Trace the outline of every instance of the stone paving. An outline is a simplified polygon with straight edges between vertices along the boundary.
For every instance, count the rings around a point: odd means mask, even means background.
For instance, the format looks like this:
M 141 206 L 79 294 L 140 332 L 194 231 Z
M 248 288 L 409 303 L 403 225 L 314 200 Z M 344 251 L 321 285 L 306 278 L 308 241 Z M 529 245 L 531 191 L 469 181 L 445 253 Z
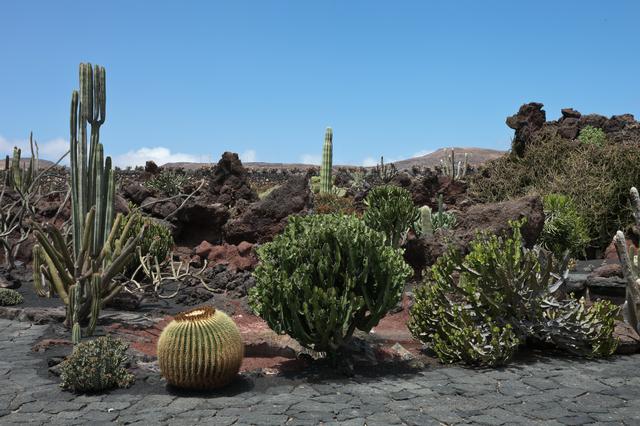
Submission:
M 171 394 L 162 386 L 155 393 L 137 394 L 132 389 L 99 395 L 76 395 L 60 390 L 57 380 L 44 375 L 43 359 L 30 354 L 31 347 L 48 326 L 0 319 L 0 424 L 110 424 L 187 425 L 201 423 L 215 425 L 361 425 L 523 424 L 568 425 L 597 424 L 640 424 L 640 355 L 617 357 L 604 361 L 586 361 L 564 358 L 544 358 L 525 363 L 520 362 L 503 369 L 472 370 L 459 367 L 428 369 L 416 374 L 324 381 L 283 379 L 272 387 L 246 386 L 245 390 L 223 396 L 215 394 L 187 397 Z

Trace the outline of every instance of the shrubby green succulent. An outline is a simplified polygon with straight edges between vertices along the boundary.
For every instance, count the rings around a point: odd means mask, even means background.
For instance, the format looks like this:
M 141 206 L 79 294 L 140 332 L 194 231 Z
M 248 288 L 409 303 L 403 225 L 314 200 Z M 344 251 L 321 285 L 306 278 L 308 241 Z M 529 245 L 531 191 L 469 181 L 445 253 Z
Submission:
M 156 190 L 166 195 L 171 196 L 179 194 L 184 186 L 188 183 L 189 180 L 187 176 L 181 173 L 170 170 L 168 171 L 163 171 L 146 181 L 145 184 L 148 188 Z
M 415 301 L 410 314 L 409 328 L 414 336 L 430 346 L 444 362 L 463 361 L 470 364 L 499 365 L 509 360 L 520 343 L 531 341 L 552 344 L 575 355 L 590 357 L 607 356 L 615 351 L 617 340 L 612 336 L 617 308 L 608 302 L 596 302 L 588 309 L 583 300 L 570 299 L 558 300 L 553 296 L 563 281 L 568 256 L 558 263 L 551 254 L 539 249 L 529 250 L 523 246 L 520 230 L 523 221 L 511 222 L 513 237 L 503 238 L 495 235 L 479 234 L 471 245 L 470 253 L 465 257 L 452 247 L 433 265 L 427 277 L 428 283 L 417 289 Z
M 388 246 L 383 235 L 367 226 L 355 216 L 328 214 L 327 215 L 293 216 L 282 234 L 258 249 L 260 261 L 254 272 L 256 286 L 250 291 L 249 304 L 257 314 L 263 318 L 274 331 L 288 334 L 300 342 L 303 346 L 334 355 L 352 335 L 356 329 L 368 332 L 397 304 L 401 297 L 405 282 L 411 273 L 410 267 L 404 262 L 401 251 Z
M 363 217 L 364 223 L 373 229 L 382 232 L 386 237 L 387 243 L 396 248 L 400 247 L 404 242 L 408 231 L 420 218 L 420 210 L 414 205 L 411 195 L 406 189 L 391 185 L 386 185 L 373 188 L 367 195 L 365 199 L 366 210 Z
M 583 219 L 579 214 L 572 200 L 567 196 L 560 194 L 550 194 L 543 197 L 543 201 L 545 218 L 543 229 L 538 239 L 538 243 L 544 248 L 550 251 L 558 258 L 563 256 L 565 251 L 569 251 L 570 255 L 576 257 L 585 255 L 585 249 L 590 240 L 587 228 Z
M 606 140 L 606 136 L 603 130 L 599 128 L 588 125 L 581 129 L 578 138 L 581 142 L 586 144 L 595 145 L 601 147 L 603 146 Z
M 23 296 L 18 292 L 16 290 L 4 288 L 0 288 L 0 306 L 12 306 L 20 304 L 24 302 Z
M 128 344 L 119 339 L 115 339 L 109 336 L 103 336 L 95 339 L 82 342 L 75 346 L 71 355 L 60 364 L 61 379 L 61 387 L 74 392 L 95 392 L 118 387 L 123 388 L 129 387 L 135 380 L 134 376 L 126 370 L 128 359 L 126 353 Z

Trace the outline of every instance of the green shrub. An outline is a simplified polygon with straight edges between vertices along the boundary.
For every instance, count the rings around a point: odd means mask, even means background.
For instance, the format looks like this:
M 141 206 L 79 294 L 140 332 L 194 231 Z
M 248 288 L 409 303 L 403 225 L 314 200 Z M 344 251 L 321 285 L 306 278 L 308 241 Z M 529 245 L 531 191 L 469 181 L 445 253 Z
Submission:
M 96 392 L 117 387 L 122 388 L 128 387 L 135 381 L 135 377 L 127 371 L 126 366 L 128 359 L 126 355 L 128 344 L 118 339 L 114 339 L 109 336 L 104 336 L 88 341 L 82 342 L 75 346 L 71 355 L 61 363 L 61 387 L 74 392 Z
M 420 211 L 414 204 L 410 193 L 406 189 L 391 185 L 385 185 L 376 187 L 369 191 L 365 199 L 365 203 L 366 209 L 363 218 L 365 224 L 375 230 L 382 232 L 387 237 L 387 243 L 396 248 L 402 245 L 406 237 L 408 231 L 416 222 L 420 220 Z
M 568 258 L 560 264 L 542 250 L 529 250 L 524 247 L 520 231 L 521 222 L 511 222 L 514 236 L 506 238 L 480 233 L 471 244 L 470 253 L 465 257 L 452 248 L 437 260 L 427 277 L 428 283 L 417 290 L 408 325 L 413 335 L 431 347 L 444 362 L 464 361 L 471 364 L 498 365 L 509 361 L 519 344 L 528 341 L 552 344 L 575 355 L 590 357 L 607 356 L 614 352 L 618 341 L 613 336 L 614 320 L 618 308 L 607 302 L 597 302 L 587 310 L 583 300 L 568 299 L 559 301 L 553 295 L 560 283 Z
M 606 138 L 606 136 L 603 130 L 599 128 L 588 125 L 581 129 L 578 138 L 581 143 L 593 145 L 600 147 L 604 146 Z
M 24 302 L 23 296 L 18 292 L 12 289 L 0 288 L 0 306 L 12 306 L 20 304 Z
M 367 333 L 397 304 L 401 297 L 405 282 L 411 273 L 410 267 L 404 262 L 401 251 L 385 245 L 385 239 L 382 234 L 368 227 L 356 217 L 333 214 L 325 215 L 293 216 L 282 234 L 258 249 L 260 261 L 254 272 L 257 284 L 249 293 L 249 304 L 257 314 L 263 318 L 275 332 L 289 334 L 304 346 L 333 356 L 352 335 L 356 328 Z
M 512 154 L 487 162 L 482 172 L 472 177 L 469 184 L 469 194 L 476 202 L 497 202 L 519 197 L 532 193 L 536 193 L 542 196 L 554 193 L 562 193 L 571 199 L 584 221 L 590 238 L 589 248 L 603 249 L 611 242 L 611 237 L 619 229 L 624 229 L 633 219 L 628 200 L 628 190 L 640 180 L 640 152 L 636 144 L 628 143 L 608 144 L 601 148 L 594 145 L 582 144 L 557 137 L 539 141 L 528 146 L 522 158 Z
M 557 258 L 561 258 L 567 250 L 574 257 L 584 256 L 585 249 L 590 240 L 584 221 L 577 211 L 573 202 L 567 196 L 560 194 L 550 194 L 543 197 L 543 201 L 545 218 L 543 229 L 538 239 L 538 243 L 544 248 L 552 252 Z
M 186 175 L 171 170 L 169 171 L 163 171 L 145 182 L 145 186 L 152 189 L 169 196 L 173 196 L 179 194 L 183 187 L 190 181 Z

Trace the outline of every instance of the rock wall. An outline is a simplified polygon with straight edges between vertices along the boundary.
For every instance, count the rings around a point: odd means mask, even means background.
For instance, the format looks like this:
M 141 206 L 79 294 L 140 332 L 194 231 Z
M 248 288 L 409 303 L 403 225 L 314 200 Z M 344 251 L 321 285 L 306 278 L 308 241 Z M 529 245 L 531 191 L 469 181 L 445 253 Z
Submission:
M 529 103 L 521 106 L 518 112 L 506 119 L 506 125 L 515 130 L 515 135 L 512 145 L 512 151 L 519 156 L 523 155 L 527 146 L 540 140 L 555 137 L 560 137 L 566 139 L 576 139 L 583 128 L 587 126 L 597 127 L 603 130 L 606 135 L 608 142 L 617 143 L 627 142 L 640 144 L 640 122 L 636 121 L 632 114 L 615 115 L 608 117 L 596 114 L 584 115 L 571 108 L 565 108 L 561 110 L 562 116 L 556 121 L 547 121 L 545 112 L 542 103 Z

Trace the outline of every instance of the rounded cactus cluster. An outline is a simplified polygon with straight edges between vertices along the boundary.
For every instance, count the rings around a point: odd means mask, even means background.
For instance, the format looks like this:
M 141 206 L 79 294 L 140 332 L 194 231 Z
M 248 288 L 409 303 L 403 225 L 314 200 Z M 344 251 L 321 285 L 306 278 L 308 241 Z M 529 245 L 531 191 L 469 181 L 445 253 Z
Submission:
M 218 388 L 224 386 L 234 379 L 240 368 L 244 355 L 244 345 L 239 331 L 232 319 L 223 312 L 208 306 L 193 309 L 179 314 L 165 327 L 160 336 L 157 347 L 159 367 L 162 375 L 170 385 L 182 388 L 202 390 Z

